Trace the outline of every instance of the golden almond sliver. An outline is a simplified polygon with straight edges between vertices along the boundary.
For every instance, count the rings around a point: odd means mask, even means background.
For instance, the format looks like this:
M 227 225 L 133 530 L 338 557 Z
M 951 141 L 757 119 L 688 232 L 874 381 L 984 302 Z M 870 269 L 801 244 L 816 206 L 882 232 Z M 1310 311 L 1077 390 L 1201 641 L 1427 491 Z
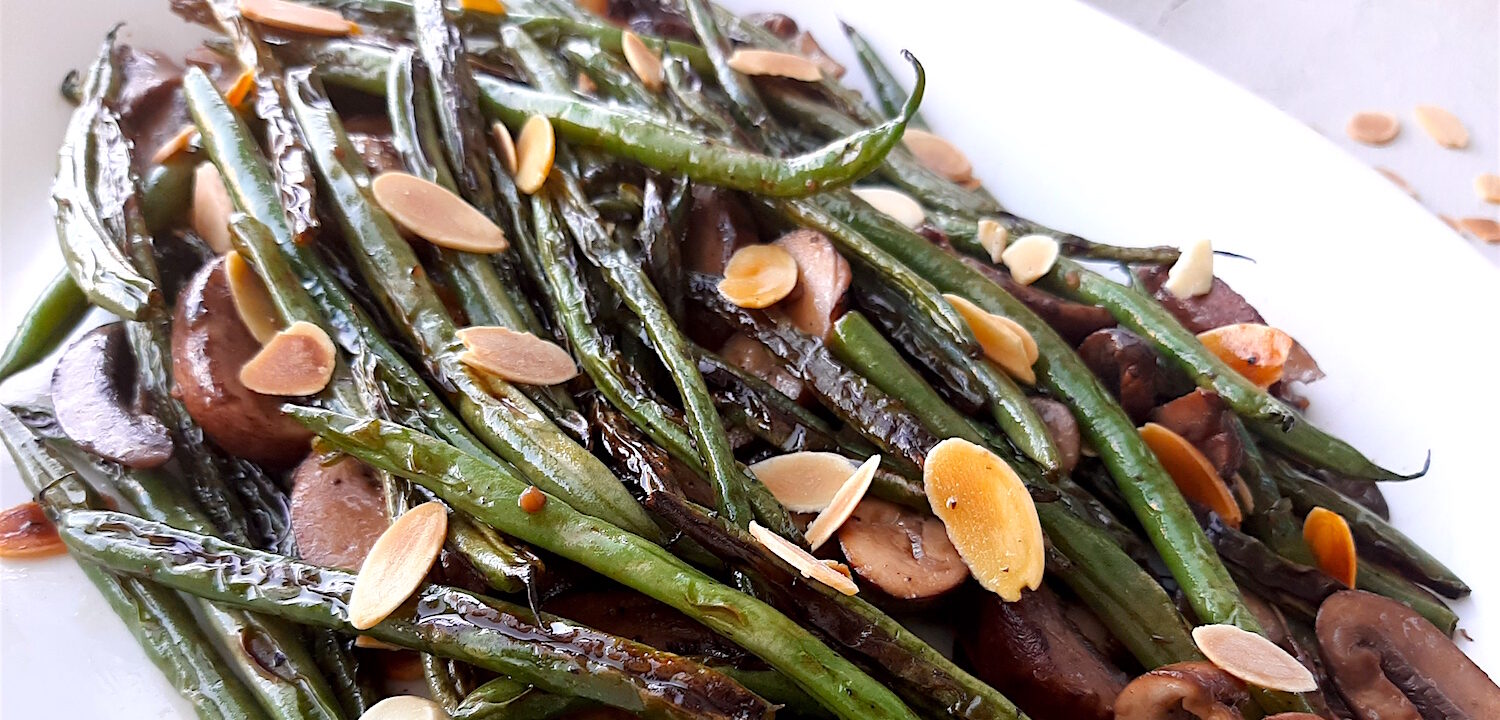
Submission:
M 498 0 L 461 0 L 460 5 L 463 10 L 468 11 L 474 11 L 494 15 L 505 15 L 507 11 L 503 3 Z
M 154 164 L 163 164 L 181 152 L 185 152 L 198 136 L 196 127 L 190 123 L 182 128 L 179 132 L 163 144 L 153 153 L 150 161 Z
M 991 261 L 998 264 L 1002 262 L 1002 255 L 1008 244 L 1009 238 L 1009 231 L 1000 221 L 994 218 L 985 217 L 978 220 L 976 236 L 979 244 L 988 254 Z
M 914 198 L 896 189 L 884 187 L 856 187 L 851 190 L 854 194 L 880 212 L 893 218 L 910 228 L 920 227 L 925 221 L 926 215 L 920 204 Z
M 580 71 L 576 76 L 574 87 L 576 92 L 583 95 L 596 95 L 598 91 L 598 86 L 588 74 Z
M 1209 293 L 1213 286 L 1213 253 L 1210 240 L 1205 239 L 1196 242 L 1183 249 L 1179 257 L 1168 271 L 1168 277 L 1162 286 L 1173 295 L 1184 299 Z
M 406 648 L 379 640 L 373 637 L 365 635 L 358 635 L 355 639 L 353 645 L 358 648 L 387 651 L 399 651 L 406 650 Z
M 837 571 L 790 542 L 756 522 L 751 520 L 748 528 L 751 535 L 765 548 L 798 570 L 802 576 L 816 580 L 846 595 L 852 596 L 858 593 L 858 587 L 850 577 Z
M 935 173 L 955 183 L 965 183 L 973 177 L 973 167 L 966 155 L 950 142 L 943 138 L 925 130 L 908 127 L 903 136 L 903 142 L 919 163 Z
M 1429 105 L 1416 106 L 1414 113 L 1418 123 L 1431 138 L 1443 147 L 1451 149 L 1461 149 L 1467 147 L 1469 142 L 1469 133 L 1460 120 L 1451 112 L 1441 107 Z
M 1027 384 L 1035 384 L 1034 364 L 1038 355 L 1034 339 L 1018 324 L 1008 318 L 990 313 L 963 297 L 951 294 L 943 294 L 944 299 L 958 311 L 974 334 L 986 357 L 998 364 L 1008 375 Z
M 1384 145 L 1393 140 L 1399 133 L 1401 126 L 1399 119 L 1392 113 L 1377 111 L 1361 111 L 1351 117 L 1345 129 L 1347 135 L 1355 141 L 1369 145 Z
M 739 307 L 754 309 L 766 308 L 787 297 L 796 286 L 798 272 L 795 258 L 783 248 L 775 245 L 748 245 L 736 251 L 725 266 L 724 277 L 718 285 L 719 293 Z
M 418 505 L 397 518 L 375 542 L 361 567 L 348 603 L 348 620 L 356 630 L 365 630 L 378 625 L 420 587 L 438 556 L 446 537 L 448 519 L 446 507 L 442 503 L 433 501 Z
M 1388 180 L 1414 199 L 1419 196 L 1416 192 L 1404 178 L 1395 172 L 1387 168 L 1379 167 L 1373 168 Z
M 651 92 L 658 92 L 662 89 L 664 78 L 662 62 L 657 54 L 643 42 L 639 36 L 629 30 L 621 33 L 622 51 L 628 65 L 632 71 Z
M 1029 285 L 1048 273 L 1055 263 L 1060 251 L 1059 245 L 1054 238 L 1039 234 L 1024 235 L 1012 243 L 1002 252 L 1001 259 L 1013 278 L 1020 284 Z
M 726 62 L 734 70 L 746 75 L 753 75 L 782 77 L 807 82 L 814 82 L 822 79 L 822 73 L 817 63 L 800 55 L 775 51 L 754 49 L 736 49 Z
M 245 71 L 236 77 L 234 84 L 224 94 L 225 101 L 233 107 L 240 107 L 249 97 L 255 87 L 255 78 L 253 72 Z
M 800 513 L 821 512 L 827 508 L 856 467 L 852 460 L 836 453 L 819 451 L 800 451 L 765 459 L 748 467 L 756 478 L 761 481 L 777 500 L 790 511 Z
M 1024 589 L 1036 589 L 1041 583 L 1045 568 L 1045 550 L 1039 518 L 1029 492 L 1017 474 L 999 457 L 983 447 L 959 438 L 950 438 L 936 445 L 929 453 L 923 468 L 924 487 L 932 511 L 943 522 L 950 540 L 979 584 L 1009 602 L 1018 601 Z
M 820 513 L 807 528 L 806 539 L 810 550 L 816 551 L 820 547 L 847 521 L 868 490 L 880 463 L 879 454 L 870 457 L 842 484 L 827 508 Z
M 497 122 L 492 125 L 492 134 L 496 142 L 497 151 L 503 167 L 514 177 L 518 170 L 517 151 L 510 131 L 503 123 Z
M 193 199 L 190 211 L 190 223 L 193 229 L 216 254 L 224 254 L 233 250 L 229 223 L 234 207 L 217 167 L 211 162 L 206 161 L 199 164 L 194 171 Z
M 239 0 L 238 7 L 241 14 L 252 21 L 275 28 L 312 35 L 335 37 L 358 34 L 359 27 L 336 12 L 286 0 Z
M 527 119 L 516 141 L 517 169 L 515 179 L 518 189 L 523 193 L 529 195 L 533 194 L 542 187 L 551 171 L 555 157 L 556 141 L 553 127 L 545 116 L 536 115 Z
M 361 715 L 357 720 L 449 720 L 449 716 L 441 706 L 428 698 L 409 695 L 401 695 L 386 698 L 372 706 Z
M 254 392 L 265 395 L 292 397 L 313 395 L 325 388 L 331 379 L 336 359 L 336 349 L 331 339 L 319 326 L 299 320 L 275 335 L 241 368 L 239 379 L 244 386 Z
M 1500 243 L 1500 223 L 1489 218 L 1473 217 L 1466 217 L 1457 220 L 1457 224 L 1465 232 L 1469 233 L 1477 239 L 1487 243 Z
M 610 0 L 578 0 L 577 3 L 579 7 L 598 17 L 609 18 L 609 10 Z
M 510 382 L 529 385 L 554 385 L 566 382 L 577 376 L 578 370 L 573 358 L 562 347 L 527 332 L 520 332 L 497 326 L 475 326 L 458 330 L 457 335 L 468 351 L 460 356 L 460 361 L 467 365 L 492 374 Z
M 508 243 L 503 231 L 485 215 L 451 191 L 433 182 L 404 172 L 388 171 L 377 176 L 371 184 L 371 193 L 378 205 L 404 230 L 441 247 L 466 252 L 486 254 L 498 253 L 507 249 Z
M 1199 626 L 1192 630 L 1193 639 L 1208 660 L 1227 673 L 1251 685 L 1284 692 L 1311 692 L 1319 689 L 1315 677 L 1294 657 L 1265 637 L 1234 626 L 1221 624 Z
M 1489 173 L 1484 173 L 1476 176 L 1474 183 L 1475 190 L 1481 199 L 1491 204 L 1500 204 L 1500 175 Z
M 281 329 L 281 320 L 270 295 L 262 280 L 252 265 L 237 252 L 231 251 L 225 255 L 225 270 L 231 298 L 239 318 L 255 339 L 263 345 L 269 342 Z

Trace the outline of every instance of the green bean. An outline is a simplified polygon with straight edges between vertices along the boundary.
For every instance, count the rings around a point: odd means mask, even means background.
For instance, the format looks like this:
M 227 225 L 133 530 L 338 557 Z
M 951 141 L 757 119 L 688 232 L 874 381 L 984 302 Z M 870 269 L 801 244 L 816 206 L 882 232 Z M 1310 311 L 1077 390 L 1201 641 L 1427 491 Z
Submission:
M 311 652 L 316 662 L 328 679 L 347 718 L 358 718 L 379 700 L 380 695 L 370 679 L 360 672 L 359 662 L 352 652 L 353 639 L 331 630 L 309 628 L 307 633 Z
M 24 316 L 12 339 L 8 342 L 0 359 L 0 381 L 35 364 L 58 348 L 82 322 L 90 308 L 89 300 L 65 270 L 55 276 Z
M 1358 589 L 1378 594 L 1408 605 L 1450 637 L 1456 631 L 1459 618 L 1442 600 L 1429 591 L 1404 578 L 1399 574 L 1379 564 L 1362 560 L 1359 564 L 1356 579 Z
M 583 698 L 554 695 L 506 677 L 500 677 L 489 681 L 468 695 L 450 714 L 453 720 L 552 720 L 595 705 Z
M 149 230 L 154 234 L 165 232 L 178 225 L 190 207 L 192 201 L 196 167 L 199 160 L 197 153 L 179 153 L 150 169 L 141 180 L 141 210 Z
M 910 411 L 922 420 L 936 436 L 945 438 L 960 437 L 976 444 L 986 444 L 986 439 L 978 433 L 968 419 L 960 415 L 928 386 L 912 367 L 899 357 L 899 353 L 859 311 L 848 311 L 835 322 L 830 333 L 828 343 L 834 354 L 885 392 L 902 400 Z
M 761 138 L 763 146 L 779 151 L 787 147 L 789 142 L 762 101 L 749 77 L 741 74 L 729 65 L 728 61 L 734 47 L 721 33 L 707 0 L 682 0 L 686 16 L 713 67 L 713 75 L 730 100 L 729 107 L 744 128 L 752 129 Z M 905 95 L 897 105 L 897 111 L 890 113 L 893 118 L 901 115 L 901 106 L 905 104 Z M 905 116 L 908 122 L 917 113 L 913 110 Z
M 653 107 L 657 99 L 621 60 L 617 55 L 607 52 L 596 43 L 584 40 L 572 39 L 559 44 L 558 51 L 569 63 L 583 71 L 596 85 L 608 95 L 635 107 Z
M 855 51 L 856 57 L 870 84 L 880 108 L 887 117 L 894 116 L 898 111 L 905 96 L 905 92 L 890 70 L 864 36 L 849 24 L 841 21 L 840 25 L 846 37 Z M 914 127 L 925 129 L 927 125 L 919 115 L 914 115 L 910 124 Z
M 512 16 L 507 20 L 537 38 L 552 38 L 571 37 L 588 39 L 596 44 L 602 50 L 618 55 L 622 53 L 622 28 L 608 23 L 572 18 L 538 16 L 534 17 Z M 713 71 L 713 66 L 708 56 L 701 47 L 688 43 L 637 34 L 644 44 L 659 55 L 670 55 L 683 58 L 696 70 L 707 73 Z

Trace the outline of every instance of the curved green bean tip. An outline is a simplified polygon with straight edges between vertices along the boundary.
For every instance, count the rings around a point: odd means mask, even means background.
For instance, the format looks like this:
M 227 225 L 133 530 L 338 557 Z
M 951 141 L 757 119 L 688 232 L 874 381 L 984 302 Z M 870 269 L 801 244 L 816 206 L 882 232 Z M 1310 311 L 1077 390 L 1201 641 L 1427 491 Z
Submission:
M 899 124 L 904 126 L 917 113 L 925 91 L 925 71 L 919 60 L 908 50 L 902 50 L 902 56 L 912 65 L 916 76 L 913 88 L 896 121 Z

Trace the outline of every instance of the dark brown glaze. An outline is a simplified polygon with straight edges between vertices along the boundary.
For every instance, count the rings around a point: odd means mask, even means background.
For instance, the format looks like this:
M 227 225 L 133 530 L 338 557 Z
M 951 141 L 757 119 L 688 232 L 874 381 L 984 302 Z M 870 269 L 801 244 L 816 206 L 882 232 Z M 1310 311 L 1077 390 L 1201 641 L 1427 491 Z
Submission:
M 384 492 L 373 471 L 358 460 L 345 458 L 328 465 L 323 464 L 331 459 L 313 452 L 297 466 L 291 477 L 291 525 L 300 557 L 313 564 L 358 571 L 372 546 L 389 525 Z
M 1199 388 L 1156 408 L 1150 413 L 1150 419 L 1183 437 L 1204 454 L 1225 481 L 1230 482 L 1244 460 L 1244 446 L 1236 428 L 1233 414 L 1220 397 Z
M 746 245 L 757 244 L 760 240 L 753 217 L 742 201 L 733 192 L 708 186 L 694 185 L 686 239 L 682 248 L 683 263 L 687 269 L 711 275 L 722 275 L 729 259 L 735 251 Z
M 1132 680 L 1116 699 L 1114 707 L 1116 720 L 1160 720 L 1167 718 L 1191 717 L 1201 720 L 1242 720 L 1252 701 L 1243 683 L 1206 661 L 1193 661 L 1168 665 L 1148 672 Z
M 591 424 L 597 433 L 597 445 L 621 479 L 636 483 L 642 493 L 662 491 L 684 496 L 698 504 L 712 505 L 715 499 L 713 490 L 706 480 L 648 440 L 643 433 L 622 414 L 612 408 L 601 398 L 596 397 L 590 405 Z
M 928 601 L 944 595 L 963 584 L 969 575 L 967 567 L 948 537 L 941 521 L 930 515 L 871 497 L 863 499 L 837 533 L 839 544 L 850 567 L 860 578 L 892 598 L 905 601 Z
M 156 417 L 134 410 L 137 367 L 127 339 L 124 323 L 116 322 L 95 328 L 82 336 L 61 355 L 53 373 L 50 389 L 58 425 L 71 440 L 90 452 L 128 467 L 147 468 L 160 466 L 170 460 L 174 448 L 171 434 Z
M 1069 622 L 1057 597 L 1044 586 L 1037 591 L 1024 591 L 1020 600 L 1008 603 L 988 593 L 981 599 L 973 632 L 961 633 L 959 641 L 977 676 L 1001 691 L 1031 717 L 1041 720 L 1108 720 L 1114 717 L 1113 703 L 1126 684 L 1126 675 L 1100 655 Z
M 541 610 L 592 628 L 674 654 L 724 663 L 737 666 L 758 661 L 742 649 L 678 611 L 650 597 L 625 589 L 572 590 L 545 602 Z
M 1090 369 L 1119 401 L 1122 407 L 1135 423 L 1142 423 L 1148 417 L 1162 388 L 1161 371 L 1156 353 L 1142 338 L 1127 330 L 1116 327 L 1095 331 L 1084 338 L 1078 348 L 1079 355 Z
M 212 440 L 229 454 L 273 467 L 287 467 L 301 460 L 307 453 L 312 434 L 280 410 L 284 399 L 253 393 L 238 380 L 241 368 L 261 347 L 239 319 L 228 287 L 223 258 L 212 261 L 196 274 L 178 297 L 172 331 L 173 388 L 190 414 Z
M 1366 592 L 1349 590 L 1337 593 L 1326 600 L 1319 609 L 1316 626 L 1318 640 L 1326 664 L 1348 706 L 1360 720 L 1474 720 L 1500 718 L 1500 688 L 1444 634 L 1410 608 L 1394 600 Z
M 1047 427 L 1049 435 L 1058 449 L 1060 464 L 1064 473 L 1069 474 L 1077 466 L 1081 451 L 1081 434 L 1076 420 L 1066 405 L 1054 400 L 1038 397 L 1031 397 L 1029 401 Z
M 1111 314 L 1103 308 L 1062 299 L 1039 288 L 1018 283 L 1005 271 L 991 264 L 975 258 L 965 256 L 961 259 L 971 267 L 978 270 L 1000 286 L 1035 313 L 1045 322 L 1071 343 L 1076 344 L 1092 333 L 1115 326 L 1116 322 Z

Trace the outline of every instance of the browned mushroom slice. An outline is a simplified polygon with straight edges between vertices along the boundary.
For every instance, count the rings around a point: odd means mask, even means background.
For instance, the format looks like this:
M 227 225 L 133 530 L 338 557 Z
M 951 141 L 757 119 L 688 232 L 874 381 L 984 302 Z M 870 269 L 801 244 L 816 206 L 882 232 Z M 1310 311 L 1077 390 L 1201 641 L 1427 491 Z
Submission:
M 167 462 L 173 453 L 173 442 L 168 430 L 152 415 L 137 412 L 133 407 L 136 364 L 128 346 L 123 324 L 117 322 L 98 327 L 85 334 L 64 352 L 55 367 L 51 382 L 51 393 L 59 426 L 69 438 L 91 452 L 129 467 L 142 468 L 157 467 Z
M 1115 700 L 1115 719 L 1120 720 L 1160 720 L 1164 718 L 1191 717 L 1201 720 L 1243 720 L 1243 711 L 1251 707 L 1251 699 L 1243 683 L 1207 661 L 1192 661 L 1163 666 L 1140 676 L 1130 682 Z
M 794 377 L 784 369 L 776 358 L 763 344 L 741 333 L 736 333 L 727 340 L 718 352 L 724 360 L 770 384 L 787 396 L 795 400 L 801 396 L 803 389 L 802 381 Z
M 1196 388 L 1190 393 L 1157 407 L 1150 415 L 1152 421 L 1175 432 L 1191 443 L 1211 462 L 1221 478 L 1231 479 L 1238 470 L 1243 460 L 1244 447 L 1233 422 L 1233 418 L 1227 406 L 1219 396 Z
M 773 243 L 792 255 L 797 267 L 797 285 L 792 294 L 777 306 L 786 313 L 794 325 L 804 333 L 818 337 L 826 337 L 835 317 L 839 314 L 852 279 L 851 267 L 825 235 L 813 230 L 799 229 L 782 236 Z
M 989 277 L 1039 316 L 1050 326 L 1072 343 L 1077 343 L 1096 331 L 1114 326 L 1116 322 L 1111 314 L 1104 308 L 1065 300 L 1031 285 L 1023 285 L 995 265 L 974 257 L 962 256 L 962 260 L 968 265 Z
M 1141 338 L 1127 330 L 1116 328 L 1097 330 L 1085 338 L 1078 348 L 1081 358 L 1092 371 L 1119 400 L 1122 407 L 1135 423 L 1143 422 L 1156 404 L 1156 399 L 1162 382 L 1155 352 Z
M 879 499 L 866 497 L 838 532 L 839 543 L 851 568 L 863 580 L 891 597 L 903 600 L 925 600 L 937 597 L 958 587 L 968 576 L 968 568 L 949 539 L 942 523 L 935 518 Z
M 383 490 L 371 469 L 351 457 L 326 465 L 328 458 L 313 452 L 293 472 L 290 516 L 293 533 L 301 558 L 313 564 L 350 570 L 358 570 L 375 542 L 389 526 Z
M 1323 602 L 1317 615 L 1316 631 L 1326 665 L 1351 709 L 1360 720 L 1388 720 L 1395 719 L 1452 720 L 1500 718 L 1500 688 L 1443 633 L 1407 606 L 1379 595 L 1354 590 L 1336 593 Z
M 705 186 L 694 185 L 692 192 L 693 198 L 686 241 L 682 251 L 684 265 L 691 270 L 711 275 L 722 275 L 729 259 L 739 248 L 759 242 L 754 219 L 744 204 L 733 192 Z
M 1047 427 L 1049 435 L 1058 449 L 1060 464 L 1065 473 L 1071 473 L 1077 464 L 1081 449 L 1081 436 L 1076 420 L 1067 407 L 1058 401 L 1033 396 L 1029 401 Z
M 982 600 L 974 631 L 961 635 L 960 642 L 977 675 L 1017 703 L 1031 717 L 1041 720 L 1107 720 L 1114 717 L 1113 705 L 1126 683 L 1126 675 L 1101 656 L 1072 625 L 1055 595 L 1045 587 L 1024 593 L 1019 601 L 1007 603 L 990 594 Z
M 281 411 L 282 398 L 257 394 L 245 387 L 238 377 L 243 366 L 262 348 L 242 323 L 233 304 L 223 258 L 217 258 L 200 270 L 179 294 L 172 330 L 172 369 L 175 388 L 189 414 L 215 443 L 232 455 L 275 467 L 288 467 L 306 455 L 312 434 Z

